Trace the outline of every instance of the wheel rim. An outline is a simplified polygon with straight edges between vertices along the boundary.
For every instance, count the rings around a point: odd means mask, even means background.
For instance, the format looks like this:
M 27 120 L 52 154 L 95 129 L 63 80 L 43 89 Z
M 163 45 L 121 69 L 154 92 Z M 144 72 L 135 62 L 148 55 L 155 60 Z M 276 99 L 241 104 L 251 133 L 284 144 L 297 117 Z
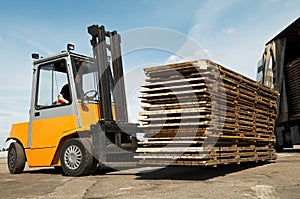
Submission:
M 78 169 L 80 167 L 82 158 L 82 153 L 79 147 L 75 145 L 70 145 L 66 150 L 64 156 L 64 160 L 65 164 L 69 169 L 74 170 Z
M 13 148 L 12 147 L 9 153 L 9 168 L 11 169 L 15 168 L 16 156 L 16 150 Z

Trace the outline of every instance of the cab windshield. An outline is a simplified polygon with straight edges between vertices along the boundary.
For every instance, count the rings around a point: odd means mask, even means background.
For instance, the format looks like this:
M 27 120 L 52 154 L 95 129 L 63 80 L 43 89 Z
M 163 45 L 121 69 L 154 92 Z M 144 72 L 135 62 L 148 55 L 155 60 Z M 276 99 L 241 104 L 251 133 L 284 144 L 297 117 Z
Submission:
M 75 56 L 71 56 L 72 66 L 73 64 L 74 78 L 78 100 L 99 101 L 98 84 L 98 75 L 94 60 L 91 58 L 84 58 Z

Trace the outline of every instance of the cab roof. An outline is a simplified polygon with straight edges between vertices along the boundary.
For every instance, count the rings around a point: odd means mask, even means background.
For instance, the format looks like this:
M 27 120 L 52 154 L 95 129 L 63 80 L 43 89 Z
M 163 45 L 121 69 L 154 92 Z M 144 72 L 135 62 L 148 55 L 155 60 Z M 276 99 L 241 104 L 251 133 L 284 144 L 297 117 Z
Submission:
M 49 61 L 64 57 L 69 56 L 69 55 L 76 59 L 77 60 L 82 62 L 85 61 L 94 62 L 94 59 L 90 57 L 83 55 L 71 52 L 65 51 L 63 51 L 59 53 L 51 56 L 39 58 L 39 59 L 33 61 L 33 63 L 34 65 Z

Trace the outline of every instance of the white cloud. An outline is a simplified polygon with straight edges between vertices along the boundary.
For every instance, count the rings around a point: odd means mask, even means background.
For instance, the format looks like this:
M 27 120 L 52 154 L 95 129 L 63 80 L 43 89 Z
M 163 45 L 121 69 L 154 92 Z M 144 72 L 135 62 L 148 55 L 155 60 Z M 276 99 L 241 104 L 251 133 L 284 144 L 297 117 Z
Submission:
M 212 59 L 212 51 L 207 49 L 202 46 L 202 41 L 206 42 L 206 38 L 211 38 L 210 33 L 215 25 L 215 22 L 220 18 L 218 18 L 220 14 L 224 9 L 228 7 L 234 3 L 234 1 L 224 3 L 220 4 L 219 2 L 213 1 L 207 1 L 198 11 L 195 17 L 196 22 L 189 32 L 188 36 L 186 36 L 187 40 L 181 48 L 175 54 L 170 56 L 165 62 L 165 64 L 175 63 L 180 62 L 197 60 L 204 59 Z M 234 28 L 225 28 L 221 30 L 227 34 L 230 34 L 235 32 Z M 208 9 L 211 12 L 207 12 Z
M 11 93 L 7 91 L 2 91 L 4 90 L 0 89 L 1 93 L 5 93 L 7 95 L 5 96 L 0 96 L 0 145 L 0 149 L 6 146 L 5 140 L 9 135 L 12 124 L 28 121 L 29 117 L 29 102 L 23 94 L 17 91 Z
M 193 38 L 203 45 L 204 49 L 208 48 L 212 56 L 213 60 L 222 65 L 240 73 L 253 79 L 256 77 L 256 66 L 258 61 L 261 57 L 264 46 L 267 41 L 289 24 L 291 20 L 298 16 L 297 11 L 297 5 L 293 6 L 293 10 L 281 9 L 284 4 L 279 4 L 271 7 L 270 2 L 265 1 L 261 1 L 259 6 L 268 8 L 270 9 L 257 9 L 257 6 L 246 7 L 239 1 L 227 1 L 223 5 L 216 1 L 211 0 L 206 2 L 198 11 L 198 12 L 195 16 L 195 23 L 189 32 L 189 36 Z M 257 11 L 254 16 L 253 13 L 254 11 Z M 279 13 L 275 15 L 271 15 L 274 13 Z M 206 11 L 210 9 L 210 13 Z
M 8 146 L 8 142 L 7 144 L 5 141 L 9 136 L 12 124 L 29 121 L 28 120 L 28 110 L 27 112 L 26 110 L 27 114 L 25 114 L 25 111 L 12 111 L 7 108 L 6 110 L 1 108 L 0 111 L 1 112 L 0 117 L 0 122 L 1 126 L 0 131 L 0 149 L 9 147 Z
M 0 117 L 7 117 L 12 116 L 12 114 L 6 113 L 0 113 Z
M 171 55 L 165 62 L 165 64 L 177 63 L 182 62 L 185 60 L 183 58 L 176 55 Z
M 191 52 L 183 57 L 178 55 L 171 55 L 165 62 L 165 64 L 179 63 L 182 62 L 198 60 L 203 59 L 208 59 L 210 58 L 210 54 L 209 50 L 205 49 L 202 49 Z
M 167 64 L 179 62 L 190 61 L 204 59 L 208 59 L 212 56 L 211 55 L 210 51 L 202 47 L 202 45 L 195 40 L 188 36 L 185 36 L 185 41 L 183 45 L 177 50 L 177 52 L 170 56 L 165 62 L 165 64 Z
M 294 2 L 296 1 L 286 0 L 270 0 L 271 3 L 276 4 L 280 3 L 281 4 L 287 7 L 290 7 L 293 2 Z
M 233 0 L 231 1 L 223 1 L 221 4 L 219 1 L 209 0 L 211 1 L 206 1 L 206 3 L 201 6 L 195 16 L 195 24 L 191 29 L 189 33 L 190 36 L 194 37 L 198 35 L 204 37 L 211 37 L 211 32 L 216 30 L 214 30 L 214 28 L 222 19 L 223 13 L 233 5 L 235 5 L 238 1 Z
M 288 1 L 286 1 L 285 4 L 286 7 L 290 7 L 291 5 L 292 4 Z
M 222 28 L 222 32 L 223 32 L 227 34 L 231 34 L 237 31 L 236 30 L 235 28 L 234 28 Z
M 6 138 L 7 140 L 10 130 L 11 129 L 0 129 L 0 149 L 4 148 L 8 148 L 8 143 L 6 143 Z
M 48 49 L 43 46 L 42 46 L 38 43 L 34 41 L 24 37 L 24 36 L 18 34 L 14 34 L 15 37 L 23 41 L 33 47 L 40 50 L 40 51 L 44 52 L 49 55 L 53 55 L 54 53 Z

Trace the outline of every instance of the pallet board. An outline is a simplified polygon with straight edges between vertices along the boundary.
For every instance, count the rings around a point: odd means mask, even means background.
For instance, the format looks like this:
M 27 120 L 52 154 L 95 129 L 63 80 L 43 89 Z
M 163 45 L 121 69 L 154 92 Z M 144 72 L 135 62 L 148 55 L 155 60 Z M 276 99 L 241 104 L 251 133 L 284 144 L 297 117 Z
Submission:
M 238 163 L 252 161 L 264 161 L 276 159 L 276 154 L 273 146 L 275 142 L 274 129 L 276 114 L 276 103 L 278 92 L 235 72 L 208 60 L 188 62 L 148 68 L 144 69 L 147 79 L 140 93 L 140 98 L 143 103 L 140 118 L 141 123 L 140 129 L 145 135 L 138 144 L 137 154 L 136 158 L 140 159 L 140 164 L 158 165 L 197 166 L 215 166 L 221 164 Z

